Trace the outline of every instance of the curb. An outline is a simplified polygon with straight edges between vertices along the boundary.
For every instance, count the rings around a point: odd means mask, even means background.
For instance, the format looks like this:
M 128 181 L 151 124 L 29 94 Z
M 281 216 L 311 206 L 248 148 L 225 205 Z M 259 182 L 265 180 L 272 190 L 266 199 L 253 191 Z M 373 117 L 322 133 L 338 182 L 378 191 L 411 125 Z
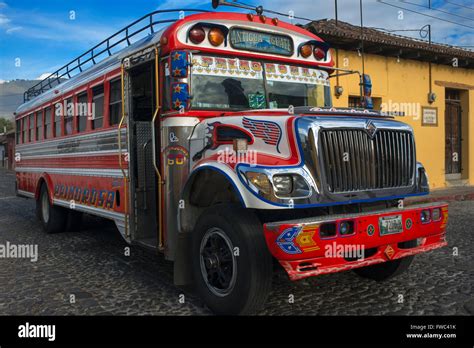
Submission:
M 438 202 L 445 201 L 443 202 L 465 201 L 469 201 L 474 200 L 474 192 L 469 192 L 471 193 L 446 195 L 427 197 L 425 198 L 412 198 L 406 199 L 407 204 L 408 203 L 427 203 Z

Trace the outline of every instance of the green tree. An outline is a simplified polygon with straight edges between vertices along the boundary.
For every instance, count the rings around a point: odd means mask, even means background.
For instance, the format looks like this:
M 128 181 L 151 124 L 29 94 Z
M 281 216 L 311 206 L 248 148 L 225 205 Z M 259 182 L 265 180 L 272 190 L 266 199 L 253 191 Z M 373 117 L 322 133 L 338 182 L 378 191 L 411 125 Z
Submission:
M 4 127 L 6 127 L 7 132 L 14 129 L 14 123 L 10 120 L 3 117 L 0 117 L 0 133 L 3 133 L 4 131 Z

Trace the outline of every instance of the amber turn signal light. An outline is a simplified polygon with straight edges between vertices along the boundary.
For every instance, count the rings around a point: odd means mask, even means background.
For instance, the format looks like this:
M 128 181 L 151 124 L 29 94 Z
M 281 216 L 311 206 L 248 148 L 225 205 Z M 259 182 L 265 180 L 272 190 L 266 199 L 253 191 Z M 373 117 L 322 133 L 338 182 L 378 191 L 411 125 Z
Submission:
M 209 42 L 214 46 L 218 46 L 222 44 L 224 41 L 224 35 L 221 29 L 217 28 L 213 28 L 209 30 L 208 37 Z
M 301 56 L 304 58 L 306 58 L 310 56 L 312 52 L 312 46 L 308 44 L 306 45 L 301 46 L 300 51 Z

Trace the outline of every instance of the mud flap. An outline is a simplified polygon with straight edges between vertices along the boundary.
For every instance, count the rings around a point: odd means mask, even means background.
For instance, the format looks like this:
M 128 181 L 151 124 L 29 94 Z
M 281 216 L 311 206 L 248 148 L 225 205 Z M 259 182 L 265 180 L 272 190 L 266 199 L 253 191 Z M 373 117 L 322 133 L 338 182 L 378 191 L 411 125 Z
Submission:
M 177 248 L 174 261 L 174 284 L 178 286 L 186 286 L 191 285 L 193 281 L 192 276 L 192 271 L 191 264 L 193 261 L 191 258 L 191 233 L 178 233 Z

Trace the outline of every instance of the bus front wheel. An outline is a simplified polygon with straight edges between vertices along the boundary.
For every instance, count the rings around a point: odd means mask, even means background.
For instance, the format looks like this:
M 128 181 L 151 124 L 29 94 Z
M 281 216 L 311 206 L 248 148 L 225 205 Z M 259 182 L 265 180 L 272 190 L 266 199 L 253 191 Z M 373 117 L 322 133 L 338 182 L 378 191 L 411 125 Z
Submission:
M 199 219 L 193 234 L 192 252 L 193 260 L 192 265 L 195 286 L 200 296 L 211 310 L 216 314 L 243 315 L 254 313 L 262 307 L 266 300 L 271 289 L 272 273 L 272 259 L 265 242 L 261 224 L 257 217 L 248 210 L 233 205 L 217 205 L 206 210 Z

